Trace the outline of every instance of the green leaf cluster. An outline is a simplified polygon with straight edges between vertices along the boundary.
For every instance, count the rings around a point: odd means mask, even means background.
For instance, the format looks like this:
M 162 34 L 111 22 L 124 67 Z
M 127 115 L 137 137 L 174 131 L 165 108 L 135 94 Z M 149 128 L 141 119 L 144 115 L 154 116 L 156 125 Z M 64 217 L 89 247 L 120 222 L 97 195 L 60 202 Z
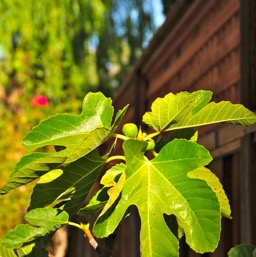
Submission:
M 86 91 L 93 90 L 104 90 L 107 95 L 113 94 L 134 62 L 141 53 L 142 49 L 149 40 L 155 29 L 152 6 L 146 1 L 138 1 L 96 0 L 92 1 L 66 0 L 56 2 L 49 0 L 25 0 L 1 0 L 0 5 L 0 36 L 0 89 L 4 88 L 8 93 L 19 84 L 26 93 L 26 97 L 34 93 L 46 95 L 57 103 L 66 101 L 71 97 L 81 99 Z M 131 19 L 131 12 L 135 14 Z
M 48 0 L 40 1 L 3 0 L 0 4 L 0 10 L 1 14 L 0 21 L 1 24 L 0 31 L 1 36 L 0 41 L 1 52 L 0 61 L 0 81 L 2 85 L 6 85 L 8 91 L 13 83 L 11 78 L 15 78 L 15 82 L 25 87 L 26 93 L 29 95 L 34 92 L 46 94 L 49 98 L 67 99 L 66 94 L 77 95 L 81 97 L 84 91 L 84 86 L 88 87 L 95 83 L 95 54 L 89 51 L 89 43 L 92 37 L 96 35 L 100 30 L 103 23 L 103 14 L 107 10 L 107 6 L 101 0 L 93 1 L 80 1 L 76 0 L 72 1 L 67 0 L 56 2 Z M 91 78 L 90 74 L 94 74 L 94 78 Z M 67 90 L 63 90 L 65 86 Z
M 17 164 L 7 183 L 0 190 L 3 195 L 21 186 L 34 181 L 35 183 L 26 220 L 34 226 L 22 223 L 4 237 L 2 244 L 16 251 L 24 251 L 29 243 L 33 251 L 37 250 L 35 242 L 43 238 L 45 241 L 59 227 L 66 224 L 75 225 L 68 220 L 76 214 L 86 217 L 89 223 L 97 217 L 96 222 L 92 224 L 94 237 L 103 238 L 114 233 L 122 220 L 129 215 L 131 206 L 136 206 L 141 220 L 141 256 L 178 256 L 179 240 L 184 235 L 189 246 L 198 253 L 213 252 L 218 245 L 221 228 L 221 216 L 231 218 L 231 212 L 227 197 L 221 184 L 215 174 L 205 167 L 211 162 L 212 158 L 208 150 L 197 143 L 198 133 L 194 127 L 222 122 L 244 125 L 250 125 L 256 122 L 256 115 L 241 105 L 228 102 L 211 103 L 211 92 L 202 90 L 191 93 L 183 92 L 175 95 L 171 93 L 154 101 L 151 110 L 142 116 L 142 121 L 152 129 L 147 133 L 140 129 L 131 137 L 117 133 L 127 108 L 117 111 L 115 117 L 111 99 L 106 97 L 101 93 L 90 93 L 85 96 L 81 115 L 59 114 L 42 121 L 27 134 L 23 141 L 23 146 L 28 150 L 32 151 L 53 145 L 53 152 L 33 152 L 23 157 Z M 124 155 L 115 155 L 115 148 L 120 142 Z M 178 226 L 172 226 L 166 221 L 173 218 Z M 101 185 L 96 192 L 93 188 L 98 180 Z M 148 143 L 154 141 L 153 146 L 149 148 Z M 79 228 L 84 229 L 83 225 L 76 224 Z M 59 214 L 65 216 L 59 220 Z M 44 251 L 41 256 L 47 256 Z
M 46 256 L 48 255 L 47 251 L 43 247 L 39 247 L 40 243 L 36 245 L 36 242 L 39 242 L 42 237 L 46 237 L 53 231 L 54 231 L 61 226 L 67 224 L 69 219 L 69 215 L 64 211 L 54 208 L 46 207 L 48 208 L 41 208 L 35 209 L 31 211 L 25 215 L 25 220 L 31 224 L 21 224 L 17 225 L 15 229 L 11 230 L 4 238 L 1 243 L 0 250 L 1 256 L 6 256 L 10 257 L 15 256 L 21 257 L 26 256 Z M 11 249 L 16 248 L 16 253 Z
M 39 237 L 44 236 L 62 225 L 66 224 L 68 223 L 69 215 L 64 211 L 59 210 L 55 208 L 46 207 L 48 208 L 40 208 L 32 210 L 25 215 L 25 219 L 31 224 L 20 224 L 13 230 L 9 232 L 1 243 L 3 247 L 20 248 L 24 244 L 31 243 L 35 239 Z

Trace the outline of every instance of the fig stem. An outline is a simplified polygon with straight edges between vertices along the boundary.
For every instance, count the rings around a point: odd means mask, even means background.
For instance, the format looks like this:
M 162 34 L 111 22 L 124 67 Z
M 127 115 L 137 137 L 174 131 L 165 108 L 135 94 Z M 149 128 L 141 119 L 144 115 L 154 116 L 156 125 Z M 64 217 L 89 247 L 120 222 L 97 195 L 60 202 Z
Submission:
M 125 157 L 121 155 L 115 155 L 117 156 L 112 156 L 107 159 L 106 162 L 107 163 L 108 163 L 114 160 L 121 160 L 126 161 Z
M 129 138 L 125 136 L 117 133 L 114 133 L 110 136 L 112 137 L 124 140 L 124 141 L 128 139 Z

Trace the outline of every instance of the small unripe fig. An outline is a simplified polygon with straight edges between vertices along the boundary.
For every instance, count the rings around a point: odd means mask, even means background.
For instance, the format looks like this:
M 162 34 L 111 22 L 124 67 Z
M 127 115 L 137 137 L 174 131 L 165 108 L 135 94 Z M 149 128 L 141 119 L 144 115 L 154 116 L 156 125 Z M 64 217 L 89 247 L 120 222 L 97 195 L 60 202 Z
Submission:
M 138 133 L 138 127 L 133 123 L 127 123 L 123 126 L 122 130 L 123 134 L 128 137 L 131 138 L 136 138 L 136 137 Z
M 155 147 L 155 141 L 152 139 L 147 139 L 146 141 L 148 144 L 146 150 L 153 150 Z

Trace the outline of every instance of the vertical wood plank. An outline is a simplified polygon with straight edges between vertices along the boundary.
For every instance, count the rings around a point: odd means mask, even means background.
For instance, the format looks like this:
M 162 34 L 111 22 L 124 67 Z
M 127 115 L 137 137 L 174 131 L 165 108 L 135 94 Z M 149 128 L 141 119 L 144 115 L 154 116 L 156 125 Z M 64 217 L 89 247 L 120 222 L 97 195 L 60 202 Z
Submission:
M 249 134 L 244 137 L 241 142 L 241 164 L 240 168 L 241 176 L 240 174 L 241 180 L 241 185 L 240 183 L 241 191 L 241 200 L 240 204 L 241 208 L 241 243 L 255 244 L 256 240 L 256 210 L 255 206 L 256 200 L 256 144 L 253 140 L 253 135 Z
M 256 103 L 255 99 L 256 93 L 256 21 L 255 23 L 256 17 L 256 0 L 247 0 L 245 1 L 241 0 L 241 88 L 241 102 L 250 109 L 256 111 Z
M 255 21 L 256 17 L 256 2 L 253 0 L 247 0 L 245 1 L 241 0 L 241 103 L 250 109 L 256 111 L 256 103 L 255 99 L 256 93 L 256 25 Z M 244 243 L 256 243 L 256 207 L 255 209 L 256 198 L 256 147 L 253 141 L 253 135 L 248 134 L 241 140 L 241 167 L 240 165 L 241 173 L 241 241 Z

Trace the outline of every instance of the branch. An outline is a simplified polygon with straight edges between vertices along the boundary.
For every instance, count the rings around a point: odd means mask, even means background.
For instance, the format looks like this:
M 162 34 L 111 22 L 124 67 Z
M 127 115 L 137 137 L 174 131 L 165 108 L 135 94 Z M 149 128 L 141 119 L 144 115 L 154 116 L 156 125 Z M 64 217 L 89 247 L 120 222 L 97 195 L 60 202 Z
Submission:
M 79 224 L 72 222 L 69 221 L 68 224 L 76 227 L 82 230 L 83 230 L 84 234 L 84 236 L 88 238 L 88 241 L 89 243 L 93 248 L 99 255 L 100 256 L 102 256 L 102 251 L 99 246 L 97 242 L 94 238 L 89 228 L 89 224 L 90 223 L 86 224 L 81 223 Z
M 95 250 L 100 254 L 101 254 L 101 249 L 99 247 L 97 242 L 94 238 L 89 228 L 89 223 L 87 224 L 80 224 L 81 228 L 84 232 L 84 236 L 88 238 L 89 243 L 94 249 Z

